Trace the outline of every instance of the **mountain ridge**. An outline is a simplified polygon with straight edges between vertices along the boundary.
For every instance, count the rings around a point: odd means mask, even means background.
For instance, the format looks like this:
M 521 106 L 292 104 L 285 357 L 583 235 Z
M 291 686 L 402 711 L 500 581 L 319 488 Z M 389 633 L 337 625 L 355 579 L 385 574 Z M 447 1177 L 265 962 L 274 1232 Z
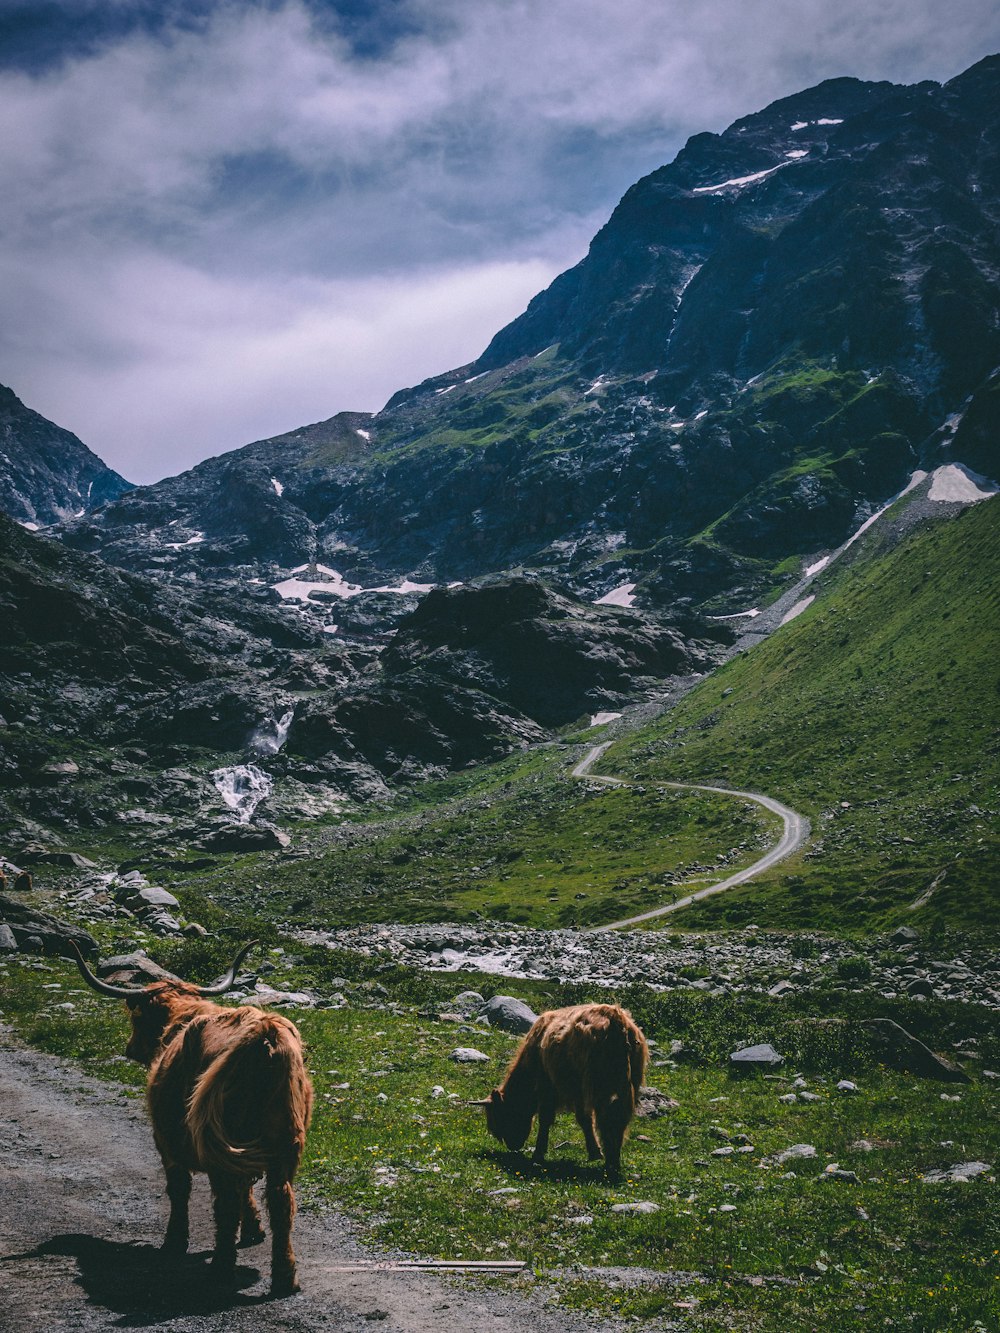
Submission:
M 1000 461 L 991 429 L 980 429 L 966 458 L 964 418 L 993 420 L 999 359 L 1000 59 L 991 56 L 948 83 L 901 86 L 837 78 L 777 101 L 717 134 L 695 135 L 674 159 L 631 187 L 580 263 L 558 278 L 471 363 L 400 391 L 375 415 L 346 413 L 220 457 L 61 527 L 63 539 L 124 566 L 173 576 L 220 577 L 233 568 L 276 585 L 282 570 L 320 560 L 357 585 L 449 582 L 523 568 L 591 601 L 628 581 L 649 608 L 723 610 L 779 592 L 791 575 L 785 563 L 835 545 L 902 485 L 913 469 L 957 460 L 995 477 Z

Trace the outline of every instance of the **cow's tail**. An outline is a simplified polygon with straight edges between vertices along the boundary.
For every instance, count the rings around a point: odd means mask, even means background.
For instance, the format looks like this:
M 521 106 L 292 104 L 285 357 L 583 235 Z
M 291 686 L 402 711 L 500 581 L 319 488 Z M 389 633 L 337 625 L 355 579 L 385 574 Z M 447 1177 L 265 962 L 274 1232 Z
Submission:
M 291 1178 L 298 1164 L 311 1111 L 311 1087 L 304 1065 L 300 1038 L 293 1027 L 270 1015 L 261 1014 L 259 1021 L 232 1035 L 232 1042 L 200 1074 L 190 1098 L 187 1117 L 188 1134 L 200 1169 L 260 1177 L 275 1164 L 276 1150 Z
M 631 1093 L 631 1112 L 634 1113 L 639 1101 L 649 1056 L 648 1046 L 641 1031 L 630 1019 L 625 1029 L 626 1065 L 626 1077 Z

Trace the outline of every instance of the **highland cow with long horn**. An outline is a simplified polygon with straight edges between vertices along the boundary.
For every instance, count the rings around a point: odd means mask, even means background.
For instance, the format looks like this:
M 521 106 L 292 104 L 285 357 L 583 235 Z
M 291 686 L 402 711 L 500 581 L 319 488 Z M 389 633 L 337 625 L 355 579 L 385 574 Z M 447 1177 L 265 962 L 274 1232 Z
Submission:
M 125 1054 L 148 1068 L 147 1099 L 155 1140 L 165 1171 L 171 1210 L 163 1249 L 183 1255 L 189 1240 L 188 1206 L 192 1172 L 206 1172 L 212 1188 L 216 1228 L 212 1271 L 225 1282 L 235 1275 L 237 1234 L 248 1244 L 264 1239 L 260 1219 L 252 1194 L 253 1181 L 266 1176 L 265 1197 L 272 1230 L 271 1294 L 282 1295 L 298 1290 L 291 1234 L 295 1205 L 292 1183 L 301 1157 L 312 1106 L 312 1087 L 305 1068 L 300 1034 L 287 1018 L 250 1006 L 224 1008 L 210 1001 L 231 988 L 238 968 L 256 941 L 241 948 L 225 977 L 213 986 L 200 987 L 178 980 L 160 980 L 139 988 L 114 985 L 94 976 L 76 949 L 78 966 L 86 982 L 99 993 L 126 1001 L 133 1026 Z

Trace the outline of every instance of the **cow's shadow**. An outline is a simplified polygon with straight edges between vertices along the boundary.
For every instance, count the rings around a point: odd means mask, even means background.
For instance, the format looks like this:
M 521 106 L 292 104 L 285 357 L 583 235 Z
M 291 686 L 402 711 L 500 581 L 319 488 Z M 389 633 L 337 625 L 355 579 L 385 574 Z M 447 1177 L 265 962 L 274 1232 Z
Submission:
M 209 1272 L 210 1251 L 194 1252 L 182 1257 L 168 1256 L 158 1248 L 148 1244 L 117 1242 L 78 1233 L 57 1235 L 25 1254 L 9 1257 L 21 1259 L 57 1255 L 75 1259 L 79 1270 L 76 1279 L 91 1304 L 121 1315 L 116 1326 L 124 1328 L 149 1326 L 182 1316 L 207 1315 L 237 1306 L 257 1305 L 268 1299 L 266 1295 L 246 1294 L 246 1289 L 255 1285 L 262 1274 L 254 1267 L 238 1265 L 233 1283 L 222 1284 Z
M 569 1158 L 550 1157 L 539 1163 L 534 1162 L 530 1154 L 500 1149 L 486 1149 L 479 1154 L 481 1158 L 501 1167 L 508 1175 L 528 1179 L 546 1179 L 559 1182 L 570 1181 L 581 1183 L 599 1182 L 607 1179 L 603 1159 L 585 1163 Z

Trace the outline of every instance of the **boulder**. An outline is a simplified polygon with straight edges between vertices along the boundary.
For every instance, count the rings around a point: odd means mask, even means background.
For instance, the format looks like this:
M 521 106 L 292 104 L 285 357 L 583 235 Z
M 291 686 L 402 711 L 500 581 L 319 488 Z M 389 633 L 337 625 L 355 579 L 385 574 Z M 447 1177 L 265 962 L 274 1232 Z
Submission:
M 283 850 L 291 845 L 291 838 L 281 830 L 271 825 L 263 824 L 232 825 L 215 829 L 200 839 L 198 845 L 207 850 L 229 852 L 237 852 L 263 850 Z
M 9 953 L 14 953 L 18 951 L 18 946 L 16 938 L 11 929 L 6 923 L 0 922 L 0 954 Z
M 881 1061 L 890 1067 L 922 1077 L 941 1081 L 967 1083 L 971 1081 L 964 1071 L 949 1060 L 936 1054 L 901 1026 L 889 1018 L 866 1020 L 864 1027 L 870 1035 L 875 1050 Z
M 538 1017 L 524 1002 L 514 997 L 499 995 L 490 999 L 483 1008 L 483 1013 L 490 1025 L 511 1033 L 520 1034 L 526 1033 L 532 1026 Z
M 36 865 L 45 864 L 76 869 L 96 869 L 96 863 L 77 853 L 65 851 L 41 850 L 26 850 L 20 857 L 26 865 Z
M 140 950 L 129 954 L 112 956 L 99 962 L 94 969 L 99 976 L 116 984 L 141 986 L 157 980 L 179 980 L 176 976 L 159 965 Z
M 485 1004 L 485 999 L 479 992 L 468 990 L 458 994 L 451 1003 L 453 1011 L 465 1017 L 471 1016 L 479 1012 Z
M 729 1060 L 730 1073 L 744 1074 L 775 1069 L 783 1063 L 783 1058 L 770 1043 L 760 1043 L 731 1053 Z
M 180 904 L 174 895 L 162 887 L 150 885 L 146 885 L 137 889 L 134 894 L 130 895 L 130 902 L 154 907 L 169 908 L 179 908 Z
M 0 894 L 0 922 L 5 923 L 21 950 L 55 956 L 74 958 L 68 943 L 72 940 L 85 956 L 95 957 L 98 952 L 96 941 L 85 931 L 67 922 L 60 920 L 45 913 L 33 910 L 4 894 Z
M 475 1048 L 460 1047 L 453 1050 L 448 1058 L 457 1063 L 480 1063 L 489 1062 L 490 1057 L 484 1053 Z

